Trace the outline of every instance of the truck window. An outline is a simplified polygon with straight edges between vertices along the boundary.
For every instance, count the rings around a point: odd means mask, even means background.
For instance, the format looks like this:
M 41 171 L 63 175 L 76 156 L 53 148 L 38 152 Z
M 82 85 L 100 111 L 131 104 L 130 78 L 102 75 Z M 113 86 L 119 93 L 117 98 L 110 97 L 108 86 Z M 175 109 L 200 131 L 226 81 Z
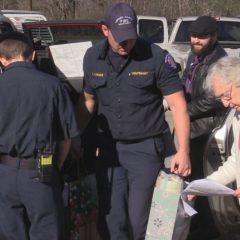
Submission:
M 219 21 L 218 24 L 218 39 L 219 41 L 234 42 L 240 42 L 240 22 L 223 21 Z
M 189 42 L 190 40 L 190 34 L 188 28 L 189 30 L 190 24 L 193 22 L 191 21 L 182 21 L 179 27 L 179 29 L 176 36 L 175 41 L 176 42 Z
M 163 40 L 164 35 L 163 28 L 164 30 L 162 21 L 156 20 L 140 19 L 138 23 L 139 25 L 139 34 L 141 38 L 152 43 L 162 43 L 164 39 Z
M 0 22 L 0 34 L 3 33 L 14 31 L 10 23 L 6 22 Z

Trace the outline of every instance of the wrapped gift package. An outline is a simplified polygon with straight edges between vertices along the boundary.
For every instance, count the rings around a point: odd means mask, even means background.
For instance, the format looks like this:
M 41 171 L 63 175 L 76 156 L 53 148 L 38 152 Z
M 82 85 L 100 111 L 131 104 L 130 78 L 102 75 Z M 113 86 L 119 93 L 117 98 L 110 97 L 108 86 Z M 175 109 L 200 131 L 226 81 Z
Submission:
M 97 231 L 97 212 L 92 212 L 91 214 L 87 215 L 87 216 L 83 214 L 79 215 L 79 220 L 77 224 L 77 228 L 71 231 L 70 239 L 68 240 L 100 240 L 100 238 Z
M 69 190 L 69 216 L 68 223 L 69 233 L 70 237 L 69 240 L 100 240 L 97 230 L 97 200 L 96 183 L 94 175 L 88 175 L 84 177 L 81 177 L 79 181 L 71 182 L 69 185 L 70 189 Z
M 184 181 L 178 176 L 174 174 L 167 174 L 162 171 L 158 177 L 154 190 L 151 207 L 148 223 L 146 235 L 145 240 L 172 240 L 175 222 L 178 209 L 179 200 L 183 189 Z

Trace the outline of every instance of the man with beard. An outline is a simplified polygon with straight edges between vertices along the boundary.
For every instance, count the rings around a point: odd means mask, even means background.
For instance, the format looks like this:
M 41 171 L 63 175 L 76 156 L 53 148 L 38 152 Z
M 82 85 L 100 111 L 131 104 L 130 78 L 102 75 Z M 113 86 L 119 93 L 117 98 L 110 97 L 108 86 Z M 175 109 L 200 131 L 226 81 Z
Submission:
M 191 47 L 191 52 L 189 55 L 186 68 L 183 74 L 182 80 L 185 87 L 185 93 L 188 104 L 187 107 L 191 122 L 190 145 L 190 158 L 192 162 L 192 173 L 189 180 L 193 180 L 203 178 L 203 155 L 206 142 L 212 130 L 221 123 L 222 118 L 226 110 L 223 107 L 220 102 L 215 99 L 215 97 L 208 92 L 205 87 L 206 83 L 206 77 L 210 66 L 226 54 L 225 50 L 218 44 L 217 37 L 217 21 L 213 18 L 209 16 L 200 16 L 189 27 Z M 214 226 L 207 199 L 200 197 L 196 199 L 195 207 L 199 213 L 192 221 L 191 232 L 188 239 L 206 239 L 204 240 L 210 239 L 219 234 Z

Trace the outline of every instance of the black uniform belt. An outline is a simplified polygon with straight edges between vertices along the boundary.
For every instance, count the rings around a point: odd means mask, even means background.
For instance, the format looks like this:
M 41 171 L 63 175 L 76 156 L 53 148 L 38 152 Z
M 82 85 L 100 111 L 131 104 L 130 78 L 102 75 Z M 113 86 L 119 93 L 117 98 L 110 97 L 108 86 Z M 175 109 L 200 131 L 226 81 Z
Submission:
M 29 160 L 31 159 L 22 158 L 12 157 L 8 155 L 0 155 L 0 164 L 2 164 L 17 168 L 22 169 L 37 169 L 37 161 Z

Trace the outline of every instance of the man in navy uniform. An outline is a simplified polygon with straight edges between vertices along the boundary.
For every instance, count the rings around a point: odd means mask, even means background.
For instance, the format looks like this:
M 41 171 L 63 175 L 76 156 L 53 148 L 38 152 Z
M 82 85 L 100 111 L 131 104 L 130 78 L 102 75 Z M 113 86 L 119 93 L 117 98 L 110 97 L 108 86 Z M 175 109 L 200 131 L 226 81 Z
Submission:
M 63 209 L 61 198 L 61 187 L 59 173 L 69 149 L 72 137 L 79 135 L 79 131 L 77 127 L 74 113 L 71 102 L 59 79 L 39 71 L 35 67 L 31 62 L 34 57 L 32 45 L 22 33 L 14 32 L 2 36 L 0 40 L 0 62 L 4 66 L 4 70 L 0 77 L 0 199 L 0 239 L 3 240 L 13 239 L 20 240 L 32 239 L 37 240 L 56 240 L 63 239 L 63 235 L 61 232 L 63 220 L 60 216 Z M 24 221 L 26 214 L 30 224 Z
M 160 170 L 163 166 L 166 147 L 163 136 L 168 129 L 166 124 L 162 102 L 164 97 L 168 103 L 172 112 L 179 145 L 178 151 L 172 160 L 171 171 L 186 177 L 191 171 L 188 153 L 189 121 L 181 83 L 178 76 L 176 65 L 171 55 L 157 46 L 144 41 L 137 37 L 137 18 L 134 10 L 127 3 L 116 3 L 107 8 L 102 29 L 106 38 L 89 49 L 86 53 L 84 60 L 84 99 L 82 107 L 83 112 L 93 114 L 97 108 L 99 158 L 96 169 L 99 199 L 99 232 L 103 240 L 129 239 L 128 225 L 134 240 L 144 239 L 151 202 L 154 185 Z M 87 123 L 82 122 L 82 127 Z

